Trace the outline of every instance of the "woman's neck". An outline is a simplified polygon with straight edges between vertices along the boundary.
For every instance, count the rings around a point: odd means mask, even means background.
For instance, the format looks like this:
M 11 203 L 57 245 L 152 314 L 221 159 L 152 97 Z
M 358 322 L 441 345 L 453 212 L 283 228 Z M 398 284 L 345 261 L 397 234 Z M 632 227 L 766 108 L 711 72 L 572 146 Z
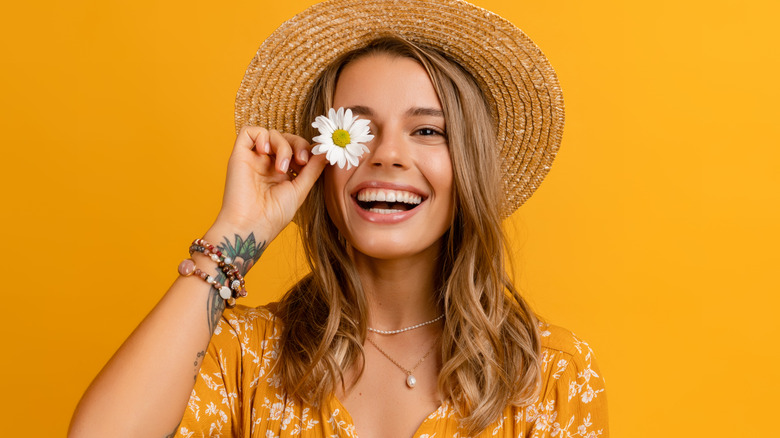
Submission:
M 441 314 L 435 295 L 435 271 L 438 267 L 435 256 L 423 253 L 409 258 L 387 260 L 375 259 L 356 253 L 354 259 L 366 295 L 369 308 L 369 327 L 382 330 L 394 330 L 425 322 L 437 317 Z

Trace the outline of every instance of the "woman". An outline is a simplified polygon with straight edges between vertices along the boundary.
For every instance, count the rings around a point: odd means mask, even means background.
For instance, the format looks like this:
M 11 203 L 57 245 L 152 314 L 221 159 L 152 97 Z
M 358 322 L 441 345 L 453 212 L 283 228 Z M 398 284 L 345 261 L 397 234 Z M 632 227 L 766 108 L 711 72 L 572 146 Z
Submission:
M 71 435 L 152 436 L 362 436 L 607 436 L 605 395 L 588 346 L 565 330 L 538 321 L 506 276 L 500 221 L 529 196 L 548 169 L 558 145 L 562 123 L 562 103 L 554 74 L 542 55 L 518 29 L 496 16 L 462 1 L 339 1 L 318 4 L 292 19 L 267 39 L 248 69 L 237 98 L 237 138 L 229 164 L 223 207 L 211 229 L 191 247 L 192 259 L 180 265 L 180 277 L 90 386 L 74 416 Z M 268 244 L 295 216 L 312 271 L 275 304 L 255 309 L 237 307 L 225 310 L 242 291 L 241 279 Z M 331 108 L 344 108 L 370 122 L 372 136 L 345 128 L 341 134 L 366 140 L 365 149 L 353 145 L 338 149 L 334 125 L 318 117 Z M 209 277 L 207 282 L 192 273 L 196 266 Z M 336 119 L 349 118 L 341 109 Z

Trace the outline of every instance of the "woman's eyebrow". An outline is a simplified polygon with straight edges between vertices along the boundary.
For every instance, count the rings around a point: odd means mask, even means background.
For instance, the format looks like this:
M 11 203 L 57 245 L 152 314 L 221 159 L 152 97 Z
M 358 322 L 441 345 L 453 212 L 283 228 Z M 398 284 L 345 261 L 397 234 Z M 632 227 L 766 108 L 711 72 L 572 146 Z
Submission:
M 439 117 L 443 118 L 444 116 L 443 112 L 441 109 L 429 107 L 416 107 L 412 108 L 406 111 L 407 116 L 426 116 Z
M 355 106 L 353 106 L 349 107 L 354 115 L 359 116 L 368 117 L 372 117 L 374 114 L 371 108 L 365 106 L 359 105 Z
M 414 107 L 406 110 L 406 116 L 410 117 L 419 116 L 430 116 L 443 118 L 444 116 L 443 112 L 440 108 L 426 107 Z M 369 118 L 374 116 L 374 113 L 371 108 L 362 105 L 350 106 L 349 108 L 355 116 L 361 116 Z

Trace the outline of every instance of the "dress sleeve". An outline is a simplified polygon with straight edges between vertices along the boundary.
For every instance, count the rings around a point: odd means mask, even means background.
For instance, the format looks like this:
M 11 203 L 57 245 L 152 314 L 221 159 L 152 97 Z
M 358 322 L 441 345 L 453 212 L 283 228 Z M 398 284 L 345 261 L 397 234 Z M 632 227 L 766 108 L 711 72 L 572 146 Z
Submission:
M 564 336 L 570 337 L 561 349 L 544 349 L 543 354 L 543 396 L 526 411 L 527 419 L 531 422 L 528 436 L 535 438 L 568 438 L 572 437 L 603 438 L 609 437 L 605 383 L 597 366 L 591 349 L 586 342 L 582 341 L 570 332 L 566 331 Z
M 246 309 L 236 308 L 224 311 L 208 346 L 199 372 L 195 378 L 195 384 L 175 437 L 190 438 L 200 437 L 237 436 L 241 432 L 242 416 L 242 372 L 245 366 L 244 355 L 247 327 Z

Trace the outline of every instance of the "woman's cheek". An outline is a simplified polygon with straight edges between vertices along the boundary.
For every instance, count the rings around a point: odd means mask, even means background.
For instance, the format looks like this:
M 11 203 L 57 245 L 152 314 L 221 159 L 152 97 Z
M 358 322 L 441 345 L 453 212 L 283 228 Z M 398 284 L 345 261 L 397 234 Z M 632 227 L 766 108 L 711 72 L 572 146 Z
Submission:
M 346 211 L 349 206 L 350 200 L 346 190 L 346 186 L 349 180 L 354 173 L 356 168 L 348 170 L 329 165 L 325 170 L 324 175 L 324 192 L 326 208 L 329 216 L 331 220 L 342 233 L 344 233 Z

